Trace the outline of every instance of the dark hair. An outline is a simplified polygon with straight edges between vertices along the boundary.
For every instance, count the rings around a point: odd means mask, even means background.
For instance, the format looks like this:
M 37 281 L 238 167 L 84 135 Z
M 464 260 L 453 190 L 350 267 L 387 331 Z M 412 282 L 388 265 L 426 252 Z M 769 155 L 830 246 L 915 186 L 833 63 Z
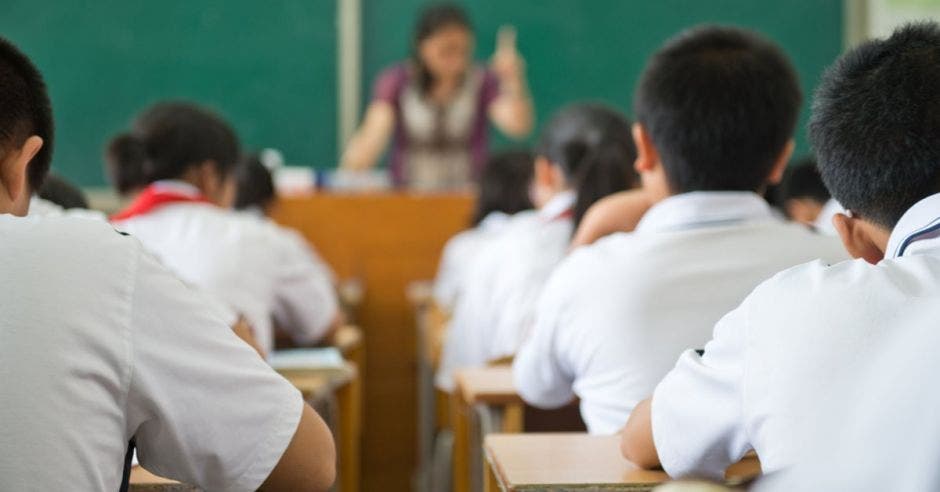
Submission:
M 889 38 L 864 43 L 841 57 L 826 71 L 815 96 L 809 134 L 816 150 L 822 178 L 833 195 L 845 208 L 874 223 L 892 229 L 908 209 L 922 199 L 940 191 L 940 58 L 940 27 L 935 23 L 917 23 L 898 28 Z
M 37 193 L 39 197 L 60 206 L 65 209 L 79 208 L 84 209 L 89 208 L 89 203 L 84 193 L 81 189 L 54 173 L 50 173 L 46 178 Z
M 0 36 L 0 158 L 21 147 L 30 136 L 35 135 L 43 139 L 43 145 L 31 161 L 27 171 L 29 186 L 34 192 L 40 188 L 50 168 L 54 145 L 54 126 L 51 102 L 42 75 L 25 54 L 7 40 Z
M 266 166 L 262 163 L 258 154 L 250 154 L 241 159 L 235 169 L 235 176 L 237 188 L 234 209 L 241 210 L 256 207 L 263 211 L 267 210 L 277 197 L 271 173 Z
M 456 26 L 472 31 L 472 25 L 465 11 L 458 5 L 451 3 L 437 3 L 426 6 L 420 13 L 414 31 L 412 51 L 413 62 L 416 68 L 419 88 L 422 93 L 427 93 L 435 82 L 434 78 L 423 61 L 420 54 L 420 47 L 421 43 L 443 29 Z
M 656 145 L 673 194 L 694 191 L 757 191 L 765 185 L 774 164 L 793 135 L 801 101 L 801 93 L 795 71 L 785 54 L 772 42 L 755 33 L 734 27 L 702 26 L 683 32 L 671 39 L 652 56 L 640 78 L 634 101 L 635 115 Z
M 502 212 L 510 215 L 533 208 L 529 195 L 529 187 L 532 180 L 534 165 L 534 157 L 530 151 L 524 150 L 512 150 L 495 153 L 491 155 L 481 174 L 479 189 L 473 221 L 475 227 L 488 215 L 493 212 Z
M 236 134 L 228 124 L 212 112 L 190 103 L 182 102 L 163 102 L 152 106 L 137 117 L 129 132 L 119 134 L 111 140 L 106 151 L 106 161 L 119 192 L 148 184 L 158 180 L 179 178 L 191 167 L 206 161 L 213 161 L 221 175 L 227 176 L 233 168 L 239 156 L 239 144 Z
M 574 209 L 574 220 L 576 228 L 589 207 L 598 200 L 608 195 L 636 186 L 638 180 L 633 165 L 636 158 L 636 151 L 631 135 L 631 125 L 628 119 L 615 110 L 599 104 L 578 103 L 567 106 L 556 113 L 542 131 L 537 153 L 562 169 L 578 196 Z
M 777 202 L 782 204 L 791 199 L 808 198 L 821 203 L 827 202 L 830 198 L 830 193 L 823 182 L 813 157 L 805 157 L 787 169 L 783 179 L 777 189 Z

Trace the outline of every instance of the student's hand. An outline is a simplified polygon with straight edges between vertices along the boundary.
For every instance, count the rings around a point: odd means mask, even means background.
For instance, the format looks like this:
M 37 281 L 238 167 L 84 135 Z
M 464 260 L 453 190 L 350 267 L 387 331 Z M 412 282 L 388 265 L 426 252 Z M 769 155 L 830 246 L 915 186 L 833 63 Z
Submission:
M 243 316 L 240 316 L 236 322 L 232 327 L 232 329 L 237 336 L 253 348 L 262 358 L 266 358 L 266 355 L 255 338 L 251 326 Z
M 523 83 L 525 66 L 524 60 L 519 53 L 516 46 L 516 31 L 514 27 L 510 26 L 502 26 L 499 30 L 497 37 L 496 49 L 491 61 L 491 68 L 498 77 L 502 85 L 507 86 L 511 89 L 516 85 Z

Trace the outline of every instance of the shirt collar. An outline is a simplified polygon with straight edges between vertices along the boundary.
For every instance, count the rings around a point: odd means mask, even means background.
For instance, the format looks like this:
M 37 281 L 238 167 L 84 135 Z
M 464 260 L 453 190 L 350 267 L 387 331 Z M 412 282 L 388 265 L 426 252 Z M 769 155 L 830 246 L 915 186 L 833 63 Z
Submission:
M 554 220 L 564 215 L 572 209 L 576 201 L 577 197 L 575 191 L 567 190 L 557 194 L 551 199 L 538 212 L 540 218 L 544 220 Z
M 752 192 L 721 191 L 717 192 L 691 192 L 669 197 L 654 205 L 643 217 L 635 229 L 638 232 L 661 232 L 727 225 L 745 222 L 775 220 L 771 208 L 762 197 Z
M 484 230 L 497 229 L 501 227 L 507 223 L 510 217 L 508 214 L 500 211 L 494 211 L 486 215 L 480 222 L 478 226 L 479 228 Z
M 886 251 L 885 258 L 896 258 L 904 255 L 919 254 L 940 254 L 940 193 L 925 198 L 918 202 L 905 212 L 891 233 Z
M 154 182 L 149 186 L 153 187 L 156 191 L 163 192 L 169 192 L 191 197 L 201 197 L 202 195 L 201 191 L 196 187 L 189 183 L 179 180 L 160 180 Z

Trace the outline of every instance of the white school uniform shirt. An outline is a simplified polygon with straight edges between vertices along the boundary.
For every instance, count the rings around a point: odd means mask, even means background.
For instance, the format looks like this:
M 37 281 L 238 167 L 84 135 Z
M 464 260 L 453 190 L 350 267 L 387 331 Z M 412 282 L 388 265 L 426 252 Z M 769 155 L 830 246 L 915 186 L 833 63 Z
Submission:
M 536 301 L 546 280 L 568 249 L 573 231 L 573 223 L 570 214 L 576 200 L 575 192 L 566 191 L 556 195 L 535 214 L 517 214 L 501 234 L 489 241 L 471 264 L 462 295 L 454 309 L 444 346 L 436 383 L 440 389 L 450 392 L 453 388 L 453 371 L 460 368 L 482 366 L 491 361 L 514 355 L 531 323 Z
M 296 431 L 304 404 L 298 391 L 277 374 L 210 309 L 205 295 L 186 286 L 145 252 L 137 240 L 116 233 L 107 223 L 69 218 L 20 218 L 0 215 L 0 278 L 0 402 L 0 490 L 117 490 L 121 482 L 124 459 L 129 440 L 135 437 L 141 464 L 154 473 L 197 485 L 204 490 L 256 490 L 273 469 Z
M 534 330 L 514 361 L 514 380 L 521 397 L 534 406 L 559 407 L 579 396 L 582 416 L 591 434 L 611 434 L 621 430 L 636 403 L 647 397 L 685 349 L 701 349 L 710 337 L 715 321 L 739 304 L 754 287 L 782 269 L 820 257 L 833 261 L 846 257 L 838 241 L 814 233 L 807 227 L 777 220 L 762 197 L 750 192 L 693 192 L 667 198 L 650 209 L 632 233 L 617 233 L 573 252 L 554 272 L 539 302 Z
M 489 213 L 476 227 L 462 232 L 453 237 L 446 243 L 434 283 L 433 290 L 434 299 L 441 306 L 449 310 L 453 309 L 459 296 L 470 266 L 476 256 L 488 241 L 499 235 L 510 221 L 510 215 L 498 211 Z
M 78 208 L 66 209 L 57 204 L 42 198 L 37 195 L 31 197 L 29 208 L 28 216 L 33 217 L 58 217 L 65 216 L 102 221 L 107 221 L 107 216 L 102 212 L 95 210 Z
M 273 320 L 290 332 L 297 343 L 313 343 L 324 336 L 338 312 L 338 302 L 330 278 L 324 278 L 322 271 L 301 241 L 289 238 L 275 225 L 206 203 L 196 202 L 180 202 L 161 205 L 148 213 L 117 222 L 115 227 L 136 237 L 160 260 L 185 281 L 201 288 L 243 315 L 251 324 L 258 344 L 267 354 L 273 350 Z M 174 180 L 154 184 L 178 193 L 199 196 L 198 189 Z
M 925 309 L 916 315 L 920 321 L 893 331 L 888 341 L 866 360 L 866 366 L 823 387 L 807 387 L 806 402 L 813 402 L 814 411 L 809 422 L 806 451 L 791 468 L 763 480 L 756 489 L 760 491 L 831 490 L 871 491 L 880 490 L 917 491 L 940 490 L 940 477 L 937 472 L 940 457 L 940 392 L 933 390 L 940 370 L 940 359 L 931 348 L 940 346 L 940 333 L 934 321 L 940 317 L 940 303 L 922 304 Z
M 834 198 L 830 198 L 823 207 L 814 224 L 814 227 L 821 233 L 832 236 L 837 236 L 838 234 L 832 222 L 832 219 L 835 215 L 846 212 L 843 206 Z
M 702 358 L 692 351 L 682 354 L 674 368 L 656 388 L 652 402 L 652 433 L 664 469 L 673 477 L 694 475 L 720 478 L 726 467 L 752 448 L 758 453 L 765 474 L 780 471 L 811 453 L 818 416 L 829 403 L 846 396 L 840 383 L 860 376 L 887 344 L 910 330 L 936 329 L 940 304 L 940 193 L 918 202 L 904 215 L 891 234 L 885 259 L 873 266 L 862 260 L 846 261 L 829 267 L 818 261 L 792 268 L 763 283 L 736 309 L 720 320 Z M 895 403 L 889 399 L 878 404 L 889 408 Z M 932 373 L 923 380 L 934 382 Z M 900 361 L 907 354 L 895 353 Z M 925 342 L 922 351 L 932 346 Z M 863 450 L 870 451 L 871 442 Z

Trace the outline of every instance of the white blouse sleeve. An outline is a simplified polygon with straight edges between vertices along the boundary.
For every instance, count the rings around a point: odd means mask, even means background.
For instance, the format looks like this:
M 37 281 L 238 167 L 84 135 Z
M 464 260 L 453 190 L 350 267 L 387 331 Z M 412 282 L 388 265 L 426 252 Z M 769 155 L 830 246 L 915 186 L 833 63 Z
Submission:
M 281 237 L 279 261 L 275 286 L 273 317 L 278 326 L 290 333 L 295 342 L 302 344 L 317 342 L 328 332 L 339 311 L 339 304 L 331 272 L 307 246 L 301 238 L 286 234 Z
M 750 448 L 742 409 L 745 368 L 745 358 L 747 302 L 742 306 L 728 314 L 716 325 L 712 340 L 704 347 L 704 356 L 700 356 L 692 349 L 681 355 L 675 367 L 660 383 L 655 390 L 652 401 L 652 432 L 657 451 L 664 470 L 672 477 L 702 476 L 718 480 L 722 479 L 727 466 L 741 459 Z
M 575 396 L 573 391 L 574 375 L 564 362 L 564 355 L 558 346 L 560 331 L 564 325 L 566 283 L 563 278 L 569 270 L 563 263 L 554 274 L 537 302 L 533 327 L 514 360 L 513 367 L 514 384 L 524 400 L 534 406 L 544 408 L 557 408 L 570 402 Z
M 236 337 L 214 309 L 206 307 L 211 301 L 201 292 L 188 288 L 164 269 L 149 255 L 142 254 L 136 277 L 133 303 L 129 321 L 131 369 L 127 398 L 127 434 L 135 437 L 140 463 L 153 473 L 196 485 L 205 490 L 256 490 L 275 467 L 296 431 L 303 408 L 301 394 L 268 366 L 253 349 Z

